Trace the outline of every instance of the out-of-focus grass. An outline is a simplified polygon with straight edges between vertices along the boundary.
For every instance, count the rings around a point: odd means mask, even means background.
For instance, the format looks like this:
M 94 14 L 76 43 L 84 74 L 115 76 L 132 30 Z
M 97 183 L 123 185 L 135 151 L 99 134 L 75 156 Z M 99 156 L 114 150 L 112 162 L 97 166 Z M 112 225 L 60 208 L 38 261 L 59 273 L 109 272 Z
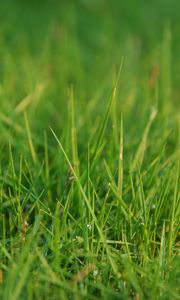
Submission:
M 179 275 L 178 239 L 179 219 L 179 69 L 179 1 L 120 1 L 116 0 L 76 1 L 8 1 L 1 2 L 0 13 L 1 24 L 0 29 L 0 298 L 7 299 L 178 299 Z

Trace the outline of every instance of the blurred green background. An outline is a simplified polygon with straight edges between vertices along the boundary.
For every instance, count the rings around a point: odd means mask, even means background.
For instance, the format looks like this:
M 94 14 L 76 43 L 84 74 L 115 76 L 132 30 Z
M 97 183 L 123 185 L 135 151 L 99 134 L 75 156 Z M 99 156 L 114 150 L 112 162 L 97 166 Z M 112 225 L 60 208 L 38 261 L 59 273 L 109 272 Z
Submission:
M 63 135 L 68 109 L 68 89 L 71 84 L 74 86 L 77 122 L 77 130 L 84 129 L 85 121 L 88 125 L 81 135 L 83 140 L 84 136 L 91 134 L 93 126 L 99 119 L 107 102 L 107 97 L 114 81 L 114 75 L 120 64 L 123 55 L 124 58 L 123 68 L 117 112 L 126 111 L 126 117 L 127 127 L 130 127 L 133 120 L 137 120 L 139 116 L 149 114 L 150 105 L 154 105 L 156 89 L 158 85 L 159 110 L 168 113 L 177 111 L 179 107 L 179 72 L 180 66 L 179 55 L 180 51 L 179 36 L 179 18 L 180 2 L 175 0 L 158 0 L 146 1 L 134 0 L 130 1 L 108 0 L 81 0 L 77 1 L 67 0 L 62 1 L 49 0 L 39 1 L 8 0 L 1 1 L 0 14 L 1 23 L 0 30 L 0 108 L 4 118 L 9 116 L 13 123 L 24 124 L 24 119 L 15 113 L 15 108 L 21 101 L 35 90 L 35 95 L 40 84 L 45 92 L 43 96 L 32 102 L 28 109 L 29 118 L 36 121 L 31 124 L 32 129 L 37 137 L 48 125 L 55 126 Z M 11 126 L 10 130 L 2 121 L 1 125 L 8 135 L 1 133 L 2 140 L 6 143 L 9 138 L 13 144 L 18 142 L 23 144 L 23 140 Z M 144 127 L 144 122 L 138 125 Z M 134 136 L 133 128 L 131 130 Z
M 170 27 L 172 34 L 172 40 L 171 55 L 173 70 L 171 70 L 173 77 L 173 82 L 176 88 L 178 81 L 178 71 L 179 64 L 178 55 L 180 51 L 179 46 L 179 13 L 180 5 L 179 1 L 171 0 L 142 1 L 138 0 L 127 1 L 109 0 L 84 0 L 74 1 L 36 0 L 30 1 L 16 0 L 10 1 L 1 1 L 0 15 L 1 21 L 0 39 L 1 43 L 1 83 L 6 79 L 5 68 L 7 72 L 6 64 L 15 67 L 17 74 L 17 80 L 21 80 L 21 86 L 18 92 L 26 86 L 27 76 L 31 77 L 32 86 L 35 80 L 40 80 L 39 73 L 43 76 L 47 76 L 46 72 L 51 71 L 54 76 L 60 76 L 59 80 L 66 83 L 71 82 L 81 85 L 84 84 L 88 92 L 92 93 L 94 89 L 97 89 L 111 67 L 120 62 L 121 56 L 125 56 L 126 64 L 135 72 L 137 73 L 142 64 L 142 60 L 147 59 L 155 53 L 159 45 L 163 38 L 163 34 L 166 26 Z M 23 70 L 23 60 L 27 59 L 29 54 L 29 70 Z M 9 71 L 10 81 L 14 74 Z M 161 57 L 156 56 L 154 60 Z M 31 55 L 34 57 L 32 62 Z
M 73 274 L 79 274 L 92 257 L 100 271 L 97 279 L 93 276 L 76 286 L 79 297 L 75 293 L 72 299 L 92 299 L 94 297 L 84 298 L 83 295 L 96 295 L 98 299 L 120 299 L 121 292 L 125 299 L 178 299 L 178 266 L 176 256 L 178 249 L 178 228 L 175 229 L 178 217 L 178 168 L 177 164 L 179 136 L 180 61 L 179 57 L 180 49 L 180 0 L 78 0 L 30 0 L 0 0 L 0 219 L 1 225 L 0 250 L 0 299 L 4 294 L 6 299 L 17 299 L 22 292 L 22 299 L 70 299 Z M 94 222 L 95 218 L 86 207 L 78 185 L 48 125 L 53 128 L 64 148 L 78 175 L 79 180 L 105 237 L 110 241 L 109 246 L 119 273 L 117 277 L 113 277 L 110 260 Z M 124 59 L 116 96 L 111 109 L 107 110 L 110 97 L 123 56 Z M 26 233 L 36 239 L 34 246 L 26 242 Z M 60 275 L 62 282 L 57 287 L 54 274 Z M 67 298 L 63 290 L 67 283 L 68 289 Z M 32 257 L 35 262 L 28 261 L 26 257 Z M 88 233 L 89 225 L 94 229 Z M 116 290 L 118 295 L 111 297 Z M 146 223 L 146 209 L 148 218 Z M 109 297 L 106 292 L 109 288 Z

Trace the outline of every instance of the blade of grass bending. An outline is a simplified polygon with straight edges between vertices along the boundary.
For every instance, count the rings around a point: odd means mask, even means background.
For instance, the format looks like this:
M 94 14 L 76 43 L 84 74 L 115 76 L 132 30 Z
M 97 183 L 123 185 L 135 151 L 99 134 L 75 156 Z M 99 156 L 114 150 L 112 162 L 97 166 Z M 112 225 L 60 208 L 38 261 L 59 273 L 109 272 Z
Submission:
M 48 192 L 48 198 L 51 199 L 51 195 L 50 182 L 50 175 L 49 160 L 48 144 L 47 132 L 45 130 L 44 135 L 44 148 L 45 164 L 45 174 L 46 182 L 48 189 L 47 194 Z
M 116 266 L 110 254 L 110 251 L 103 233 L 98 223 L 97 219 L 93 210 L 86 195 L 78 177 L 67 155 L 62 145 L 52 128 L 50 128 L 51 131 L 53 135 L 59 146 L 59 147 L 63 154 L 72 172 L 83 197 L 86 204 L 91 215 L 93 219 L 97 229 L 100 237 L 106 250 L 107 255 L 112 268 L 115 274 L 118 275 L 118 271 Z
M 120 136 L 119 153 L 119 159 L 118 176 L 118 188 L 119 196 L 122 197 L 123 180 L 123 122 L 122 113 L 121 116 L 121 121 L 120 132 Z
M 28 118 L 26 112 L 24 112 L 24 117 L 26 129 L 28 140 L 30 150 L 33 161 L 35 163 L 37 159 L 36 154 L 35 148 L 33 143 L 32 136 L 29 124 Z
M 122 197 L 119 195 L 118 188 L 116 184 L 112 174 L 108 165 L 106 161 L 104 159 L 104 163 L 109 180 L 110 180 L 109 185 L 111 191 L 118 201 L 119 204 L 123 213 L 127 220 L 131 219 L 130 218 L 130 214 L 132 218 L 133 216 L 134 218 L 133 214 L 128 206 L 124 201 Z
M 143 183 L 142 176 L 139 166 L 138 165 L 137 172 L 138 188 L 139 194 L 139 198 L 141 211 L 143 219 L 144 225 L 145 223 L 145 229 L 147 225 L 147 216 L 146 201 L 144 191 L 144 187 Z
M 73 166 L 75 171 L 76 171 L 78 177 L 80 177 L 79 162 L 78 154 L 77 137 L 77 133 L 75 125 L 75 117 L 74 98 L 74 94 L 73 85 L 71 85 L 69 90 L 70 106 L 70 134 L 71 142 L 72 164 Z M 80 195 L 80 192 L 78 188 L 77 193 L 77 197 L 78 201 L 77 206 L 78 204 L 78 209 L 81 215 L 83 214 L 83 207 Z
M 141 167 L 143 163 L 146 149 L 147 145 L 147 140 L 150 129 L 153 122 L 156 116 L 157 112 L 157 111 L 154 107 L 150 115 L 149 120 L 144 130 L 143 134 L 142 139 L 136 152 L 134 160 L 132 164 L 132 171 L 134 171 L 134 170 L 137 166 Z
M 122 70 L 123 62 L 123 57 L 122 57 L 118 73 L 116 81 L 111 94 L 110 99 L 106 113 L 98 136 L 97 141 L 94 152 L 92 156 L 91 165 L 91 169 L 93 166 L 93 164 L 97 156 L 98 150 L 102 142 L 102 141 L 107 124 L 109 117 L 112 106 L 112 105 L 115 100 L 116 95 L 119 82 L 120 76 Z
M 119 150 L 119 157 L 118 174 L 118 186 L 117 191 L 118 189 L 119 198 L 122 199 L 122 195 L 123 181 L 123 124 L 122 113 L 121 115 L 120 132 Z M 121 221 L 120 223 L 121 215 L 121 199 L 120 201 L 117 197 L 117 212 L 116 216 L 117 220 L 117 231 L 118 237 L 120 237 L 120 233 Z
M 75 124 L 75 120 L 74 105 L 74 95 L 73 86 L 71 85 L 69 93 L 70 93 L 70 107 L 71 125 L 71 135 L 72 153 L 73 165 L 76 171 L 78 176 L 79 176 L 79 161 L 78 157 L 77 140 L 77 136 Z

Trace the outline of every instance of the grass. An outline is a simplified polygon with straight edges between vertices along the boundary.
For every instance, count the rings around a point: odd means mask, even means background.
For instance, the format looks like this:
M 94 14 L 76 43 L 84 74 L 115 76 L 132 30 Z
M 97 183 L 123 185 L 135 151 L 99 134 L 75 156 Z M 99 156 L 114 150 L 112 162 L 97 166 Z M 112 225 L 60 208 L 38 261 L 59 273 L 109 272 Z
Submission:
M 141 1 L 55 1 L 8 1 L 2 1 L 0 12 L 1 19 L 0 38 L 0 246 L 0 299 L 12 300 L 23 299 L 154 299 L 179 299 L 179 272 L 180 268 L 179 249 L 179 221 L 180 127 L 178 74 L 179 66 L 179 28 L 178 1 L 158 0 L 149 2 Z

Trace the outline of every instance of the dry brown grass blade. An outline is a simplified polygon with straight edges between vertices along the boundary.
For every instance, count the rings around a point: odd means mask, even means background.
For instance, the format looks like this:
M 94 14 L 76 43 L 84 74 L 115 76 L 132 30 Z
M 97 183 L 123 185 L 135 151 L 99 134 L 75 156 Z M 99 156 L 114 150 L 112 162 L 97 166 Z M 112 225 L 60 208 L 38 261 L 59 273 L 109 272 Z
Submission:
M 14 129 L 18 132 L 22 132 L 23 131 L 22 127 L 21 127 L 8 117 L 5 115 L 1 113 L 0 114 L 0 120 L 6 125 L 13 128 Z
M 71 284 L 74 285 L 75 285 L 81 282 L 84 278 L 88 276 L 89 274 L 90 273 L 96 269 L 96 265 L 91 263 L 92 264 L 89 264 L 83 268 L 80 272 L 73 276 L 73 278 L 71 280 Z
M 40 97 L 47 86 L 48 82 L 47 81 L 42 83 L 41 83 L 37 85 L 34 91 L 33 91 L 29 94 L 23 99 L 22 99 L 16 107 L 15 110 L 15 112 L 19 114 L 26 110 L 27 107 L 32 103 L 35 98 L 36 98 L 36 99 Z

